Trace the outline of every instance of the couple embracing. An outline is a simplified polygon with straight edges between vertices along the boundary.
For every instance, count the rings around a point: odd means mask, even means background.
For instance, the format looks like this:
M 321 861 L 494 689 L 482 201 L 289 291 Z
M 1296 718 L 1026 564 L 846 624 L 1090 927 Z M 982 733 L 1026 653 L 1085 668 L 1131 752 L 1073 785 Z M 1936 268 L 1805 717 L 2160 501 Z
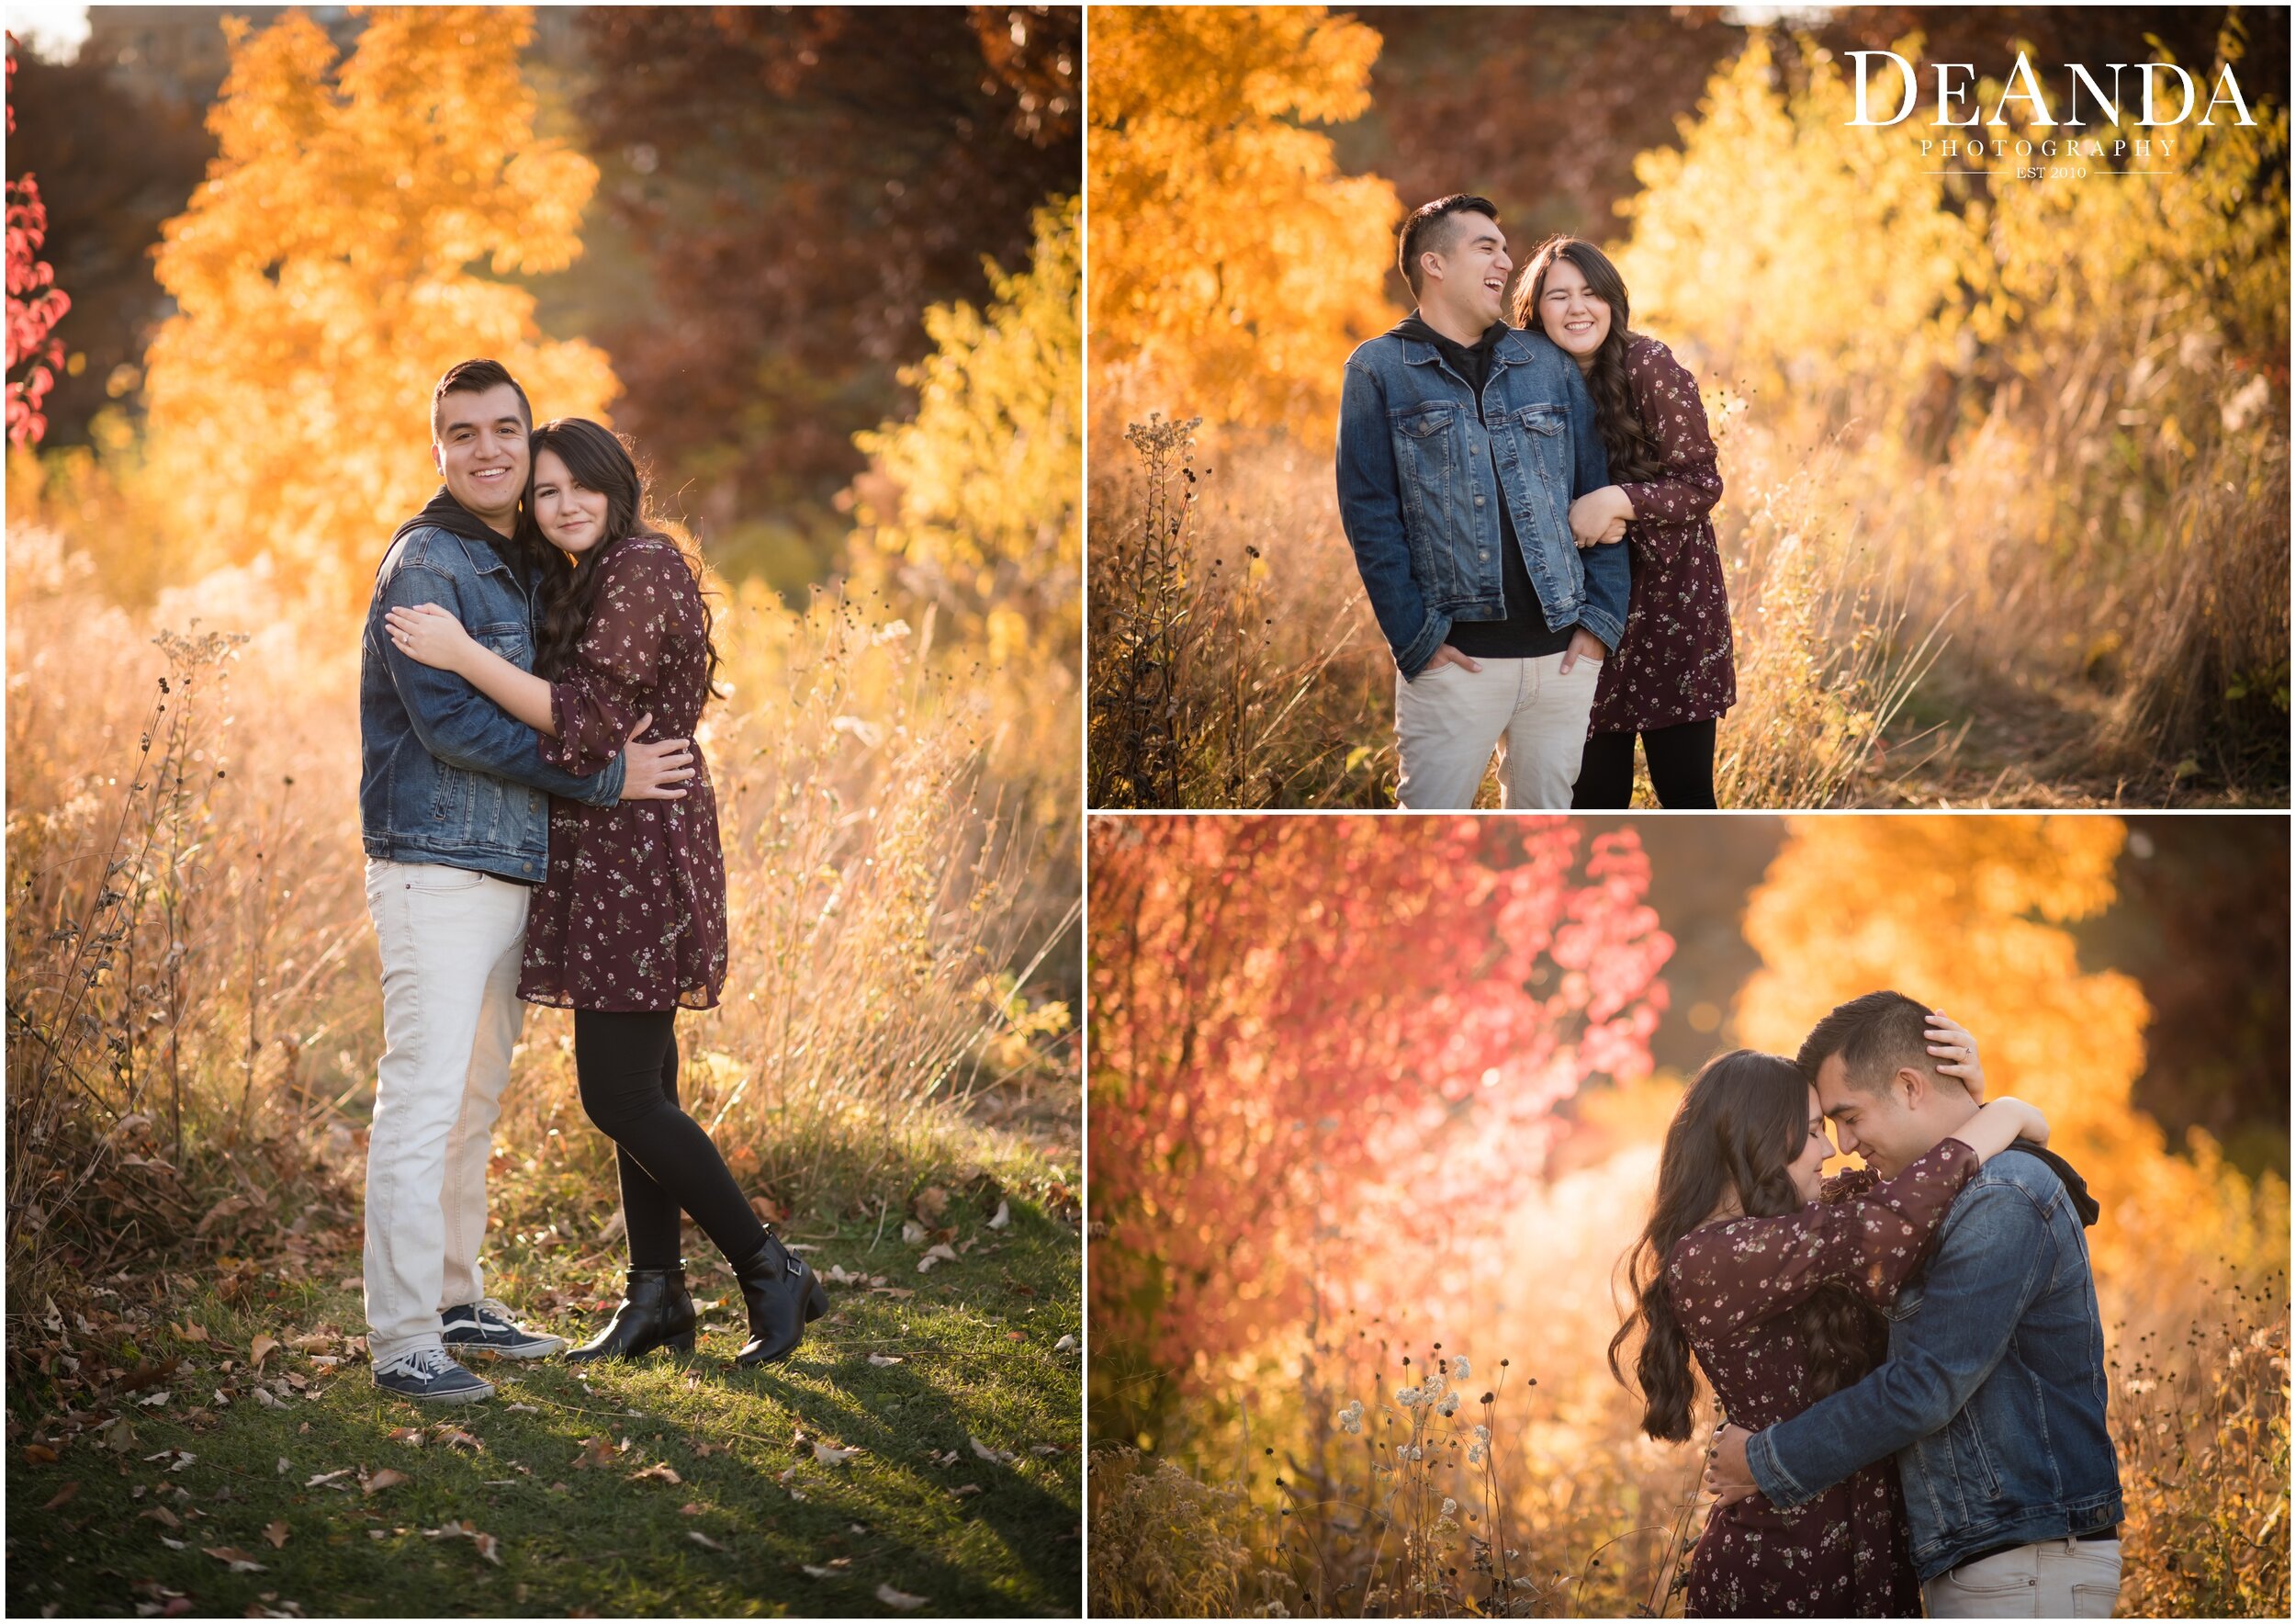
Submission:
M 1395 655 L 1400 805 L 1411 809 L 1469 807 L 1496 747 L 1505 807 L 1624 808 L 1630 805 L 1638 736 L 1658 799 L 1667 807 L 1713 807 L 1716 725 L 1737 697 L 1722 564 L 1708 515 L 1723 492 L 1716 452 L 1694 379 L 1659 339 L 1629 330 L 1627 291 L 1613 263 L 1593 243 L 1562 235 L 1541 242 L 1516 276 L 1493 204 L 1462 194 L 1423 205 L 1402 225 L 1398 259 L 1417 307 L 1397 328 L 1359 346 L 1346 364 L 1337 448 L 1339 510 L 1376 617 Z
M 2045 1145 L 2049 1124 L 2032 1107 L 2007 1097 L 1987 1103 L 1974 1038 L 1910 998 L 1885 990 L 1844 1003 L 1818 1024 L 1794 1060 L 1740 1050 L 1711 1060 L 1689 1089 L 1664 1141 L 1652 1214 L 1627 1263 L 1636 1301 L 1610 1351 L 1615 1374 L 1628 1346 L 1649 1437 L 1681 1443 L 1691 1437 L 1694 1358 L 1725 1419 L 1705 1480 L 1717 1499 L 1688 1566 L 1685 1616 L 2110 1618 L 2120 1590 L 2122 1493 L 2107 1415 L 2102 1327 L 2084 1233 L 2100 1212 L 2078 1174 Z M 1865 1167 L 1822 1179 L 1827 1119 Z
M 449 369 L 430 401 L 438 494 L 398 529 L 379 566 L 362 644 L 360 798 L 367 903 L 380 949 L 385 1042 L 367 1156 L 364 1280 L 375 1385 L 410 1400 L 467 1404 L 495 1391 L 455 1357 L 587 1359 L 693 1348 L 696 1314 L 680 1255 L 681 1212 L 690 1214 L 732 1266 L 750 1318 L 740 1366 L 785 1358 L 827 1303 L 818 1279 L 757 1217 L 704 1130 L 678 1105 L 676 1011 L 716 1005 L 727 971 L 725 883 L 713 789 L 692 738 L 718 664 L 697 553 L 648 514 L 643 481 L 627 448 L 601 424 L 569 417 L 535 426 L 525 392 L 500 363 L 479 359 Z M 573 1009 L 579 1091 L 587 1116 L 615 1143 L 630 1262 L 625 1299 L 608 1325 L 581 1348 L 530 1326 L 485 1290 L 481 1264 L 491 1137 L 523 1020 L 523 1001 Z

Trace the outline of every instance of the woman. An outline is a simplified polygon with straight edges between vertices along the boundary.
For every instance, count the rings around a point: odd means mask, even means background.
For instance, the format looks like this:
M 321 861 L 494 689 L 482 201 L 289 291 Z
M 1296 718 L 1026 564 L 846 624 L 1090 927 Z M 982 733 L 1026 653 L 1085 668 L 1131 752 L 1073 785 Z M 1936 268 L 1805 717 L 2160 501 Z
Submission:
M 547 877 L 531 901 L 519 995 L 527 1001 L 573 1009 L 578 1083 L 586 1114 L 615 1142 L 630 1258 L 625 1297 L 603 1332 L 566 1356 L 572 1361 L 693 1348 L 696 1315 L 680 1256 L 680 1210 L 691 1214 L 733 1266 L 748 1310 L 751 1335 L 735 1362 L 745 1367 L 786 1357 L 827 1303 L 820 1281 L 758 1220 L 705 1131 L 678 1106 L 675 1011 L 716 1005 L 727 965 L 725 889 L 714 792 L 695 744 L 695 773 L 685 799 L 593 806 L 553 799 Z M 648 712 L 654 722 L 645 737 L 692 738 L 718 665 L 696 557 L 646 517 L 643 482 L 625 447 L 609 430 L 583 419 L 561 419 L 535 428 L 522 539 L 545 561 L 535 675 L 475 642 L 453 615 L 436 604 L 391 612 L 387 627 L 400 649 L 422 663 L 454 671 L 540 734 L 545 759 L 579 776 L 602 770 Z
M 1683 1442 L 1692 1435 L 1692 1352 L 1728 1421 L 1755 1430 L 1777 1424 L 1863 1377 L 1885 1354 L 1885 1308 L 1924 1257 L 1953 1199 L 1980 1165 L 2020 1136 L 2045 1141 L 2047 1122 L 2023 1101 L 1998 1100 L 1885 1184 L 1863 1169 L 1821 1181 L 1819 1167 L 1831 1151 L 1816 1090 L 1789 1060 L 1738 1050 L 1709 1062 L 1691 1087 L 1665 1138 L 1652 1219 L 1628 1258 L 1637 1304 L 1609 1348 L 1612 1372 L 1620 1377 L 1620 1349 L 1639 1333 L 1635 1381 L 1645 1402 L 1644 1430 L 1654 1438 Z M 1869 1465 L 1803 1506 L 1779 1511 L 1759 1497 L 1715 1507 L 1691 1561 L 1684 1616 L 1919 1616 L 1922 1604 L 1896 1466 L 1887 1459 Z M 1983 1089 L 1973 1038 L 1941 1016 L 1932 1018 L 1931 1052 L 1955 1057 L 1939 1069 Z
M 1713 808 L 1716 724 L 1736 700 L 1732 642 L 1722 564 L 1709 514 L 1724 490 L 1696 382 L 1660 340 L 1629 331 L 1627 289 L 1612 262 L 1590 242 L 1559 235 L 1536 248 L 1515 288 L 1513 323 L 1540 332 L 1577 362 L 1593 397 L 1614 483 L 1574 500 L 1569 520 L 1581 548 L 1625 538 L 1633 550 L 1629 608 L 1621 642 L 1600 675 L 1573 808 L 1626 808 L 1632 796 L 1635 739 L 1639 734 L 1654 792 L 1667 808 Z

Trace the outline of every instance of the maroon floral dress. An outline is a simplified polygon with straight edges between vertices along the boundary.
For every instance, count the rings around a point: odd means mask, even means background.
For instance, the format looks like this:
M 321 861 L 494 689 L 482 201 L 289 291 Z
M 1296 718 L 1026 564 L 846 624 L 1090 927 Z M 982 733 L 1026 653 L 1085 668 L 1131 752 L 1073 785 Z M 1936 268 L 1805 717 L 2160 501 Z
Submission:
M 727 964 L 726 889 L 714 790 L 697 741 L 686 798 L 673 801 L 622 801 L 604 807 L 552 798 L 547 877 L 530 902 L 519 996 L 529 1002 L 597 1011 L 654 1011 L 716 1005 Z M 679 549 L 665 540 L 637 536 L 613 542 L 601 560 L 594 604 L 571 663 L 551 684 L 556 737 L 540 740 L 544 759 L 579 777 L 596 773 L 622 750 L 640 716 L 653 714 L 644 741 L 692 737 L 708 695 L 707 620 L 698 584 Z
M 1722 717 L 1736 701 L 1733 646 L 1722 564 L 1710 514 L 1725 490 L 1695 379 L 1660 340 L 1641 334 L 1628 347 L 1626 364 L 1638 415 L 1654 440 L 1662 467 L 1657 479 L 1619 483 L 1635 509 L 1624 536 L 1632 552 L 1629 610 L 1619 647 L 1601 671 L 1589 734 L 1649 730 Z
M 1676 1315 L 1728 1421 L 1755 1432 L 1792 1418 L 1815 1402 L 1799 1328 L 1787 1313 L 1828 1282 L 1844 1284 L 1878 1308 L 1887 1305 L 1924 1257 L 1948 1209 L 1980 1165 L 1971 1147 L 1948 1137 L 1885 1184 L 1861 1169 L 1829 1179 L 1823 1202 L 1776 1217 L 1735 1219 L 1706 1225 L 1680 1239 L 1669 1257 L 1669 1287 Z M 1714 1508 L 1692 1560 L 1684 1616 L 1918 1617 L 1923 1610 L 1895 1460 L 1884 1458 L 1798 1507 L 1781 1511 L 1761 1495 Z

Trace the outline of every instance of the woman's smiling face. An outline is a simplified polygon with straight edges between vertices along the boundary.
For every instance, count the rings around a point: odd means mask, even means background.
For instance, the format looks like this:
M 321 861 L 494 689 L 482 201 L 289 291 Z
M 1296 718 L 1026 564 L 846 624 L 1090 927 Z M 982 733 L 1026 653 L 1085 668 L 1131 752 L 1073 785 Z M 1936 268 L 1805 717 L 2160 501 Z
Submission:
M 1835 1150 L 1826 1132 L 1825 1118 L 1817 1088 L 1812 1086 L 1807 1092 L 1807 1133 L 1798 1154 L 1790 1166 L 1789 1172 L 1801 1201 L 1806 1204 L 1819 1201 L 1822 1191 L 1822 1164 Z
M 1608 336 L 1611 325 L 1611 307 L 1593 292 L 1578 265 L 1558 253 L 1548 265 L 1537 301 L 1536 321 L 1544 334 L 1574 357 L 1592 355 Z
M 579 556 L 603 541 L 610 498 L 576 481 L 557 452 L 545 448 L 535 459 L 534 514 L 537 525 L 549 542 L 569 555 Z

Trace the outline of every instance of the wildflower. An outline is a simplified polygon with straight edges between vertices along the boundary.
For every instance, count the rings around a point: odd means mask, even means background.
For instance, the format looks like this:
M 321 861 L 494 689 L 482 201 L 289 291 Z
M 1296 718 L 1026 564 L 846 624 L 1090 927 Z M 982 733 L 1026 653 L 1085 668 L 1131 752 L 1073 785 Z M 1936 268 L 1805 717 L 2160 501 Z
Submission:
M 1463 1355 L 1452 1359 L 1452 1375 L 1455 1380 L 1464 1382 L 1471 1376 L 1471 1367 L 1469 1359 Z
M 1349 1434 L 1361 1434 L 1363 1419 L 1363 1406 L 1360 1401 L 1354 1401 L 1338 1411 L 1334 1419 L 1341 1431 Z
M 1397 1389 L 1395 1396 L 1397 1402 L 1406 1407 L 1416 1407 L 1423 1400 L 1424 1395 L 1421 1387 L 1414 1386 Z
M 1487 1453 L 1487 1445 L 1481 1442 L 1478 1442 L 1470 1446 L 1467 1453 L 1467 1462 L 1471 1465 L 1480 1465 L 1484 1462 Z
M 1472 1430 L 1473 1436 L 1478 1442 L 1486 1444 L 1490 1441 L 1491 1434 L 1490 1427 L 1486 1425 L 1478 1424 Z
M 1446 1417 L 1453 1415 L 1458 1407 L 1459 1395 L 1455 1392 L 1446 1396 L 1436 1407 L 1436 1414 Z
M 1447 1496 L 1443 1500 L 1440 1515 L 1446 1517 L 1454 1516 L 1458 1508 L 1456 1500 Z

